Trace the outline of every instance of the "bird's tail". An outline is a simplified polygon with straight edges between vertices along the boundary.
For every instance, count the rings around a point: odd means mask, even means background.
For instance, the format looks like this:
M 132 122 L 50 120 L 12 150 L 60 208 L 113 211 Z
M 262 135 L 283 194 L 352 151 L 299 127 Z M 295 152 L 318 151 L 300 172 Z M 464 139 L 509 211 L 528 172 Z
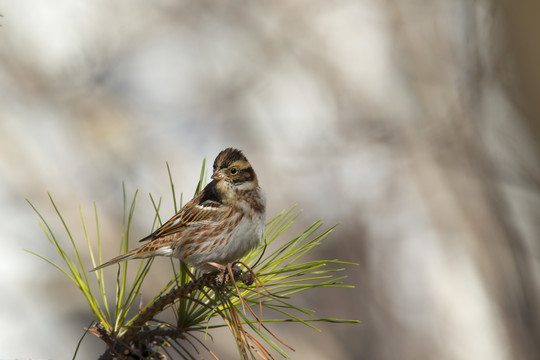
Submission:
M 166 237 L 162 239 L 156 239 L 146 244 L 127 253 L 114 258 L 95 268 L 90 272 L 98 270 L 110 265 L 123 261 L 133 259 L 139 259 L 146 258 L 154 256 L 173 256 L 174 250 L 174 238 Z
M 136 249 L 124 254 L 116 257 L 98 266 L 91 270 L 89 271 L 92 272 L 96 271 L 113 264 L 124 261 L 137 258 L 141 258 L 138 255 L 138 250 L 140 249 Z

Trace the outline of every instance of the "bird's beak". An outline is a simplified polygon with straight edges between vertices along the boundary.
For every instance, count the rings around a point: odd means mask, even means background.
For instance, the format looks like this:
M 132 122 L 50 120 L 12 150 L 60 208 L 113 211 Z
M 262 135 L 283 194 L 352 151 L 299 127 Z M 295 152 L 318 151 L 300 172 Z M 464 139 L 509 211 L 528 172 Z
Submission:
M 225 179 L 225 175 L 221 169 L 217 169 L 212 175 L 211 178 L 214 180 L 221 180 Z

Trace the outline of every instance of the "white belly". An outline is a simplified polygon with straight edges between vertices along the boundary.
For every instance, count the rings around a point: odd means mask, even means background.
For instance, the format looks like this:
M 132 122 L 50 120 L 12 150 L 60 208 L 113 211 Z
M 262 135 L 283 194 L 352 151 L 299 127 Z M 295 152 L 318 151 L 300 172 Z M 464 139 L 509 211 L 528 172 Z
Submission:
M 253 219 L 251 219 L 244 217 L 240 222 L 234 231 L 229 242 L 223 250 L 217 262 L 219 263 L 226 264 L 241 258 L 246 255 L 259 244 L 264 232 L 265 224 L 264 215 Z

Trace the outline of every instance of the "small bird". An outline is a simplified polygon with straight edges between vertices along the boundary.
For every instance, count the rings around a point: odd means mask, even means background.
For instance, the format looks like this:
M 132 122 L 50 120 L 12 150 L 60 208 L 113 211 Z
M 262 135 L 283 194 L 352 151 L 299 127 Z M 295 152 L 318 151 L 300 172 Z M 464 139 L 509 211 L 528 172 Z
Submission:
M 259 187 L 256 173 L 242 152 L 233 148 L 227 148 L 219 153 L 213 164 L 212 181 L 196 196 L 190 201 L 175 215 L 155 231 L 141 240 L 149 242 L 136 249 L 114 258 L 90 271 L 94 271 L 125 260 L 146 258 L 156 256 L 173 256 L 205 272 L 217 269 L 224 270 L 227 265 L 241 258 L 258 245 L 262 238 L 265 226 L 266 199 L 263 190 Z

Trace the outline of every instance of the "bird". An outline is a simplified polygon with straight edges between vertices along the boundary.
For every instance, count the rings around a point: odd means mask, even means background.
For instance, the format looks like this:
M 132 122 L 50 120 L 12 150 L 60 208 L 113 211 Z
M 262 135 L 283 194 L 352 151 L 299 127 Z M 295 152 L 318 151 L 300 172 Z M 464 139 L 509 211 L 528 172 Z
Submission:
M 119 262 L 132 259 L 140 259 L 158 256 L 167 256 L 176 258 L 204 272 L 209 272 L 217 269 L 225 271 L 226 266 L 242 258 L 260 243 L 265 229 L 266 197 L 258 182 L 257 175 L 242 151 L 234 148 L 226 148 L 217 155 L 213 164 L 212 181 L 206 185 L 202 191 L 186 204 L 171 218 L 149 235 L 139 241 L 148 243 L 104 263 L 91 270 L 95 271 Z

